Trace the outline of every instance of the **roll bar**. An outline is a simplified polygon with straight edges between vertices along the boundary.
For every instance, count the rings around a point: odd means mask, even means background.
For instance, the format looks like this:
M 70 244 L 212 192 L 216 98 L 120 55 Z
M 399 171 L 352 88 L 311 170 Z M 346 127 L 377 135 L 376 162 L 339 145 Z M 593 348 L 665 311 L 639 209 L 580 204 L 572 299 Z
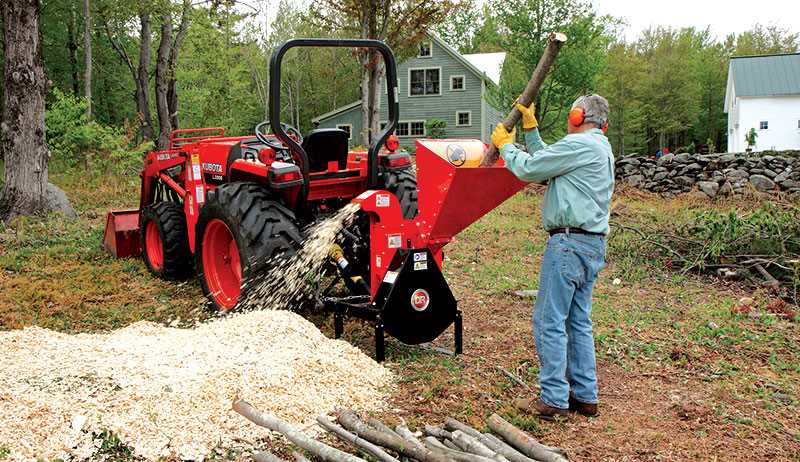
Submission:
M 271 57 L 270 64 L 269 116 L 272 133 L 300 158 L 304 184 L 302 189 L 300 203 L 304 205 L 308 197 L 309 177 L 309 163 L 308 156 L 303 147 L 286 134 L 280 123 L 280 101 L 281 65 L 283 57 L 288 50 L 297 47 L 331 47 L 364 48 L 374 49 L 381 53 L 386 69 L 388 116 L 388 122 L 385 129 L 369 148 L 368 156 L 369 188 L 377 187 L 378 180 L 378 165 L 377 158 L 380 148 L 398 123 L 399 115 L 399 105 L 397 99 L 397 75 L 396 62 L 391 48 L 384 41 L 368 39 L 335 39 L 301 38 L 287 41 L 275 49 Z

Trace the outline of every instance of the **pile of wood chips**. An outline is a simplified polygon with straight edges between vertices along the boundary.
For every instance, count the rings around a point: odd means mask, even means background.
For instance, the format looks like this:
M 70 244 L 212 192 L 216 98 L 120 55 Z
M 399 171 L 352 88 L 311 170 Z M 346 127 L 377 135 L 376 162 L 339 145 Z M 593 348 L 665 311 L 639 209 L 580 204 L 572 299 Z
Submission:
M 255 439 L 252 428 L 230 409 L 233 401 L 240 397 L 300 427 L 309 426 L 321 411 L 344 407 L 380 411 L 393 380 L 389 371 L 346 342 L 328 339 L 311 323 L 292 312 L 267 310 L 226 317 L 191 329 L 170 328 L 144 321 L 107 334 L 64 334 L 36 327 L 0 333 L 0 448 L 10 452 L 5 460 L 61 459 L 84 459 L 97 451 L 99 431 L 110 430 L 146 460 L 174 456 L 184 459 L 200 459 L 216 447 Z

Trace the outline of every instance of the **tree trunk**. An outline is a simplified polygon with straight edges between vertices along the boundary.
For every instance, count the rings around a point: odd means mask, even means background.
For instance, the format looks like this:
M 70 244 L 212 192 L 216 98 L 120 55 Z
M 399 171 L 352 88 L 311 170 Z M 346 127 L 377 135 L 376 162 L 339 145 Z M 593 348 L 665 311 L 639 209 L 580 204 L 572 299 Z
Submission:
M 136 98 L 137 112 L 141 123 L 142 135 L 145 140 L 153 140 L 155 135 L 150 111 L 149 100 L 149 70 L 150 60 L 151 38 L 150 18 L 149 13 L 143 12 L 139 15 L 140 21 L 140 43 L 139 58 L 136 81 Z
M 170 54 L 169 63 L 168 107 L 170 115 L 172 129 L 177 129 L 180 127 L 178 113 L 177 79 L 176 74 L 179 53 L 183 40 L 188 29 L 189 19 L 191 4 L 190 0 L 184 0 L 180 23 Z
M 77 52 L 78 48 L 76 40 L 76 16 L 75 7 L 72 5 L 67 25 L 67 44 L 70 67 L 71 74 L 73 95 L 77 98 L 79 95 L 79 76 Z
M 92 22 L 90 6 L 90 0 L 83 0 L 84 28 L 84 63 L 85 67 L 84 86 L 84 94 L 87 101 L 86 113 L 87 117 L 92 117 Z
M 166 149 L 169 142 L 169 137 L 172 130 L 170 113 L 168 104 L 169 72 L 169 65 L 173 27 L 172 26 L 172 15 L 168 11 L 162 18 L 161 34 L 159 46 L 157 51 L 156 72 L 156 79 L 155 83 L 156 91 L 156 107 L 160 130 L 157 145 L 157 149 Z
M 0 219 L 9 220 L 18 216 L 48 211 L 51 207 L 47 198 L 48 186 L 48 162 L 49 154 L 46 142 L 44 117 L 47 80 L 45 74 L 42 55 L 42 38 L 39 26 L 41 5 L 39 0 L 17 0 L 3 2 L 2 7 L 5 53 L 3 105 L 2 120 L 0 124 L 0 149 L 5 160 L 5 182 L 0 201 Z

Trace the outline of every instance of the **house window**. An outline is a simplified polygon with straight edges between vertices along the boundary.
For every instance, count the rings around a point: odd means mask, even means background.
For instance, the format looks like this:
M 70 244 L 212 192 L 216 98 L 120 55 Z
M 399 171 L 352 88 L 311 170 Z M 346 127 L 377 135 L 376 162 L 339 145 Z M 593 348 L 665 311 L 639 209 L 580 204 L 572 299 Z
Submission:
M 768 128 L 768 121 L 760 121 L 759 126 L 760 129 L 763 130 L 767 130 Z
M 425 121 L 413 121 L 409 122 L 410 126 L 410 136 L 425 136 Z
M 337 129 L 344 130 L 348 135 L 348 140 L 352 139 L 352 125 L 348 124 L 341 124 L 336 126 Z
M 456 113 L 456 126 L 471 126 L 471 111 L 460 111 Z
M 440 68 L 420 68 L 418 69 L 409 69 L 409 79 L 410 83 L 409 88 L 409 96 L 440 95 Z
M 463 75 L 460 75 L 456 76 L 451 76 L 450 79 L 450 90 L 453 91 L 460 91 L 465 89 L 464 82 L 464 77 Z
M 419 57 L 432 57 L 432 42 L 430 41 L 424 41 L 420 43 L 418 58 Z

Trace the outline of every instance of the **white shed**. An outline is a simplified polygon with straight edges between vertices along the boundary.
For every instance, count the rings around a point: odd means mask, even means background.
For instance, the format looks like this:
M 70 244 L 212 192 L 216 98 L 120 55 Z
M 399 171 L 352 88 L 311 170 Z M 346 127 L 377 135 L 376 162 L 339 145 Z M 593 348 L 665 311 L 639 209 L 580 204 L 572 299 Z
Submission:
M 789 54 L 736 57 L 730 60 L 725 101 L 725 111 L 728 115 L 728 152 L 743 152 L 748 146 L 745 138 L 750 129 L 755 129 L 757 136 L 754 151 L 800 149 L 800 53 Z

